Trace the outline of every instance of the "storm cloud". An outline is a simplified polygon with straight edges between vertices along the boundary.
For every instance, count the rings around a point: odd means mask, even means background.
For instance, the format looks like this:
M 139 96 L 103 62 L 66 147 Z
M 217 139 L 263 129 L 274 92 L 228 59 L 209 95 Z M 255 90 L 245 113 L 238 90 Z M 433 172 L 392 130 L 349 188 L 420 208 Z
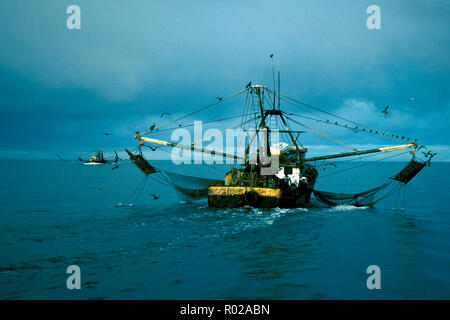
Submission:
M 0 6 L 0 82 L 1 88 L 0 157 L 51 157 L 56 150 L 70 156 L 94 148 L 113 149 L 135 144 L 133 134 L 158 119 L 160 113 L 168 110 L 173 114 L 182 114 L 214 101 L 216 96 L 226 96 L 240 90 L 250 81 L 271 85 L 271 70 L 268 55 L 274 53 L 277 70 L 281 71 L 283 93 L 311 104 L 320 106 L 331 112 L 349 113 L 363 123 L 418 138 L 423 144 L 440 146 L 442 160 L 450 160 L 450 154 L 444 155 L 450 137 L 447 125 L 450 114 L 449 85 L 449 23 L 450 5 L 448 1 L 375 1 L 381 9 L 381 30 L 369 30 L 366 26 L 366 9 L 374 1 L 205 1 L 124 1 L 78 0 L 82 15 L 82 30 L 67 30 L 66 25 L 66 9 L 74 1 L 1 1 Z M 243 101 L 236 100 L 219 110 L 213 115 L 240 114 Z M 379 111 L 389 104 L 393 115 L 384 120 Z M 114 132 L 114 139 L 101 135 L 105 130 Z M 210 120 L 211 114 L 199 115 L 197 119 Z M 320 144 L 319 140 L 313 139 L 304 143 Z

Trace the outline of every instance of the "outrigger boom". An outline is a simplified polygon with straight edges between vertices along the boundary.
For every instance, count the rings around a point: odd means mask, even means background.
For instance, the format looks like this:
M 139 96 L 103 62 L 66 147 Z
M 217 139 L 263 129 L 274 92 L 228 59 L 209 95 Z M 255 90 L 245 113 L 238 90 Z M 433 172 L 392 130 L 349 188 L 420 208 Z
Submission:
M 411 143 L 409 144 L 399 145 L 358 151 L 329 155 L 314 157 L 305 159 L 304 161 L 307 162 L 345 157 L 354 156 L 365 154 L 369 154 L 373 153 L 393 151 L 417 147 L 417 143 Z M 211 150 L 178 144 L 162 140 L 139 136 L 141 135 L 136 135 L 136 139 L 139 141 L 144 141 L 167 146 L 173 147 L 205 153 L 230 158 L 237 160 L 243 160 L 243 158 L 238 156 Z
M 393 151 L 411 148 L 416 148 L 418 144 L 414 143 L 410 143 L 412 144 L 407 144 L 380 148 L 350 152 L 330 155 L 321 156 L 310 158 L 305 159 L 305 162 L 308 162 L 320 160 L 324 160 L 337 158 L 367 154 L 381 152 Z
M 232 158 L 236 160 L 241 160 L 244 158 L 234 155 L 232 155 L 212 150 L 208 150 L 206 149 L 183 145 L 178 144 L 162 140 L 145 137 L 139 136 L 141 135 L 136 135 L 136 139 L 141 143 L 143 141 L 149 142 L 162 145 L 189 150 L 201 152 L 224 157 L 228 158 Z

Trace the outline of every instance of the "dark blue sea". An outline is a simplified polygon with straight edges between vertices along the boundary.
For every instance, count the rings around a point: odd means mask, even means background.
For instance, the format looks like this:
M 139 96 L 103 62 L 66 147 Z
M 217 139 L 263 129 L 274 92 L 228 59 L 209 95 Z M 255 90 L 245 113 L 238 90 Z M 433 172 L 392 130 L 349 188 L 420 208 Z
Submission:
M 123 203 L 143 179 L 143 175 L 129 162 L 123 160 L 119 169 L 113 170 L 111 165 L 84 166 L 77 162 L 49 160 L 1 160 L 0 166 L 0 299 L 450 299 L 450 202 L 448 188 L 450 163 L 434 162 L 407 185 L 405 196 L 387 198 L 372 208 L 359 208 L 348 206 L 266 210 L 250 208 L 230 209 L 210 209 L 206 202 L 194 203 L 182 202 L 173 189 L 150 179 L 139 199 L 131 206 L 115 207 L 119 203 Z M 317 188 L 331 191 L 364 190 L 385 181 L 388 171 L 400 171 L 402 164 L 391 162 L 363 167 L 345 177 L 330 176 L 319 182 Z M 222 179 L 224 166 L 175 166 L 166 161 L 154 163 L 174 172 Z M 78 265 L 81 270 L 81 290 L 69 290 L 66 286 L 68 265 Z M 368 265 L 379 265 L 381 272 L 381 290 L 369 290 L 366 285 Z M 150 194 L 161 196 L 156 201 Z

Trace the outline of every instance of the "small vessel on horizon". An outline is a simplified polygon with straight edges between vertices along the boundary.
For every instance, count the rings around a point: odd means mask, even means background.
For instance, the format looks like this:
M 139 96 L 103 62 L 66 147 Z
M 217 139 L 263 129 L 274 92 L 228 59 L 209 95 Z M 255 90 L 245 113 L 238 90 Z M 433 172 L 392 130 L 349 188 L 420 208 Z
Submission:
M 85 161 L 80 157 L 77 159 L 85 165 L 100 165 L 110 163 L 114 163 L 118 161 L 119 159 L 118 155 L 116 151 L 114 151 L 115 156 L 114 160 L 106 160 L 104 157 L 103 152 L 102 150 L 98 150 L 87 160 L 89 161 Z

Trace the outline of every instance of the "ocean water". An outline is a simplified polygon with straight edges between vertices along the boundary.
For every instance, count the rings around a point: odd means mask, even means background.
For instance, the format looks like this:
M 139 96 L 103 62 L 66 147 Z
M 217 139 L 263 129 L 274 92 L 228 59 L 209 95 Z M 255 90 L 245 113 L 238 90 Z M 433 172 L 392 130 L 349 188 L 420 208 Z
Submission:
M 448 188 L 450 164 L 436 162 L 426 168 L 407 186 L 404 205 L 393 197 L 383 200 L 374 208 L 357 208 L 349 206 L 294 209 L 210 209 L 206 202 L 194 203 L 181 202 L 175 191 L 150 179 L 135 206 L 115 207 L 127 198 L 144 177 L 132 164 L 123 160 L 119 169 L 111 171 L 112 165 L 84 166 L 78 163 L 49 160 L 1 160 L 0 168 L 0 299 L 450 299 L 450 203 Z M 320 190 L 343 191 L 367 189 L 384 180 L 388 171 L 398 171 L 402 164 L 392 162 L 361 167 L 359 171 L 350 176 L 331 175 L 320 180 L 317 186 Z M 200 166 L 178 167 L 166 162 L 154 162 L 160 166 L 179 172 L 222 178 L 225 168 Z M 81 290 L 68 290 L 66 269 L 70 264 L 81 267 Z M 381 290 L 367 290 L 368 265 L 378 265 L 381 270 Z M 161 196 L 155 201 L 151 194 Z

